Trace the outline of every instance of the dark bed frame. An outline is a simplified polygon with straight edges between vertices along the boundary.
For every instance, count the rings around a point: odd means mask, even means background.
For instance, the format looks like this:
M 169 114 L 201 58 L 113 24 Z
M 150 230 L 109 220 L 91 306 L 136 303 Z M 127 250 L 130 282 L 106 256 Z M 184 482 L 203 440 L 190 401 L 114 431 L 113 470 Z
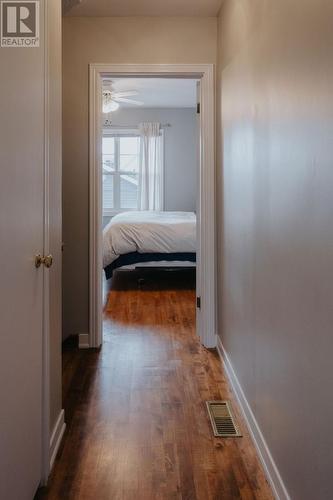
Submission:
M 105 274 L 107 280 L 112 278 L 113 273 L 116 269 L 124 266 L 131 265 L 139 263 L 154 262 L 167 261 L 187 261 L 195 263 L 196 261 L 196 253 L 145 253 L 134 252 L 126 254 L 120 256 L 112 263 L 104 268 Z

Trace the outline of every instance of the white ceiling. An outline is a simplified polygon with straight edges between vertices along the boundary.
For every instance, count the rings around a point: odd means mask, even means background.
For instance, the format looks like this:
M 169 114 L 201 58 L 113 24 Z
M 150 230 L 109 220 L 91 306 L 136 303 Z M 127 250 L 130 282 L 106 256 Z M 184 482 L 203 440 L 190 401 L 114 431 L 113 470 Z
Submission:
M 66 15 L 75 16 L 147 16 L 197 16 L 201 17 L 210 16 L 216 16 L 221 4 L 221 0 L 80 0 L 63 0 Z
M 132 97 L 134 100 L 143 101 L 144 106 L 134 106 L 130 104 L 121 103 L 121 107 L 125 108 L 129 108 L 133 107 L 138 108 L 194 108 L 196 105 L 196 80 L 189 79 L 161 78 L 112 78 L 112 88 L 117 91 L 132 90 L 138 91 L 138 95 Z

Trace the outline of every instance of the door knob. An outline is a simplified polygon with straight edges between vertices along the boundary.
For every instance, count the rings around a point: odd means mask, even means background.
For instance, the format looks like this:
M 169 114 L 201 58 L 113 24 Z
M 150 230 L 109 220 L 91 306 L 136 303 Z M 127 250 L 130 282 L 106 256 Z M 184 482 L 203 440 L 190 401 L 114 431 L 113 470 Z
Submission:
M 44 263 L 45 267 L 50 268 L 52 266 L 53 262 L 53 256 L 50 254 L 45 257 L 44 258 L 43 265 Z
M 41 255 L 39 254 L 38 253 L 35 257 L 35 267 L 38 268 L 40 267 L 43 261 L 43 259 Z
M 53 258 L 51 254 L 47 256 L 43 257 L 39 254 L 38 253 L 35 257 L 35 267 L 38 268 L 43 264 L 45 267 L 49 268 L 52 266 L 53 262 Z

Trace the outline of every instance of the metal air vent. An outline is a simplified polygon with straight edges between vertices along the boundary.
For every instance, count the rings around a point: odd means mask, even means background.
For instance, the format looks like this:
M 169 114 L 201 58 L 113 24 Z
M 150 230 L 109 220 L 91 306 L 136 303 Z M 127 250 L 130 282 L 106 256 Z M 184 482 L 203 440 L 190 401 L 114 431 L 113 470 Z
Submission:
M 219 437 L 240 437 L 241 435 L 240 431 L 235 423 L 230 404 L 228 401 L 207 401 L 206 403 L 208 412 L 210 417 L 212 427 L 214 436 Z

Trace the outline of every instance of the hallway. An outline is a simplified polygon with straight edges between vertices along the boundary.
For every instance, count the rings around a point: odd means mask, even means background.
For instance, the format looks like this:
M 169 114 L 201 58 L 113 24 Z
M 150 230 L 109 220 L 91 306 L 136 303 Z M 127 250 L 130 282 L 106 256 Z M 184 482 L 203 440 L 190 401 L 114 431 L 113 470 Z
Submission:
M 271 493 L 260 466 L 253 446 L 241 421 L 216 353 L 203 348 L 195 336 L 195 277 L 189 270 L 181 273 L 126 272 L 122 271 L 115 274 L 106 302 L 104 344 L 101 351 L 79 351 L 74 345 L 65 347 L 63 361 L 64 395 L 67 429 L 64 440 L 46 491 L 40 491 L 38 498 L 59 499 L 137 500 L 162 499 L 214 500 L 243 499 L 272 499 Z M 212 436 L 204 400 L 230 398 L 244 437 L 233 439 L 219 439 Z M 138 287 L 137 279 L 143 276 Z

